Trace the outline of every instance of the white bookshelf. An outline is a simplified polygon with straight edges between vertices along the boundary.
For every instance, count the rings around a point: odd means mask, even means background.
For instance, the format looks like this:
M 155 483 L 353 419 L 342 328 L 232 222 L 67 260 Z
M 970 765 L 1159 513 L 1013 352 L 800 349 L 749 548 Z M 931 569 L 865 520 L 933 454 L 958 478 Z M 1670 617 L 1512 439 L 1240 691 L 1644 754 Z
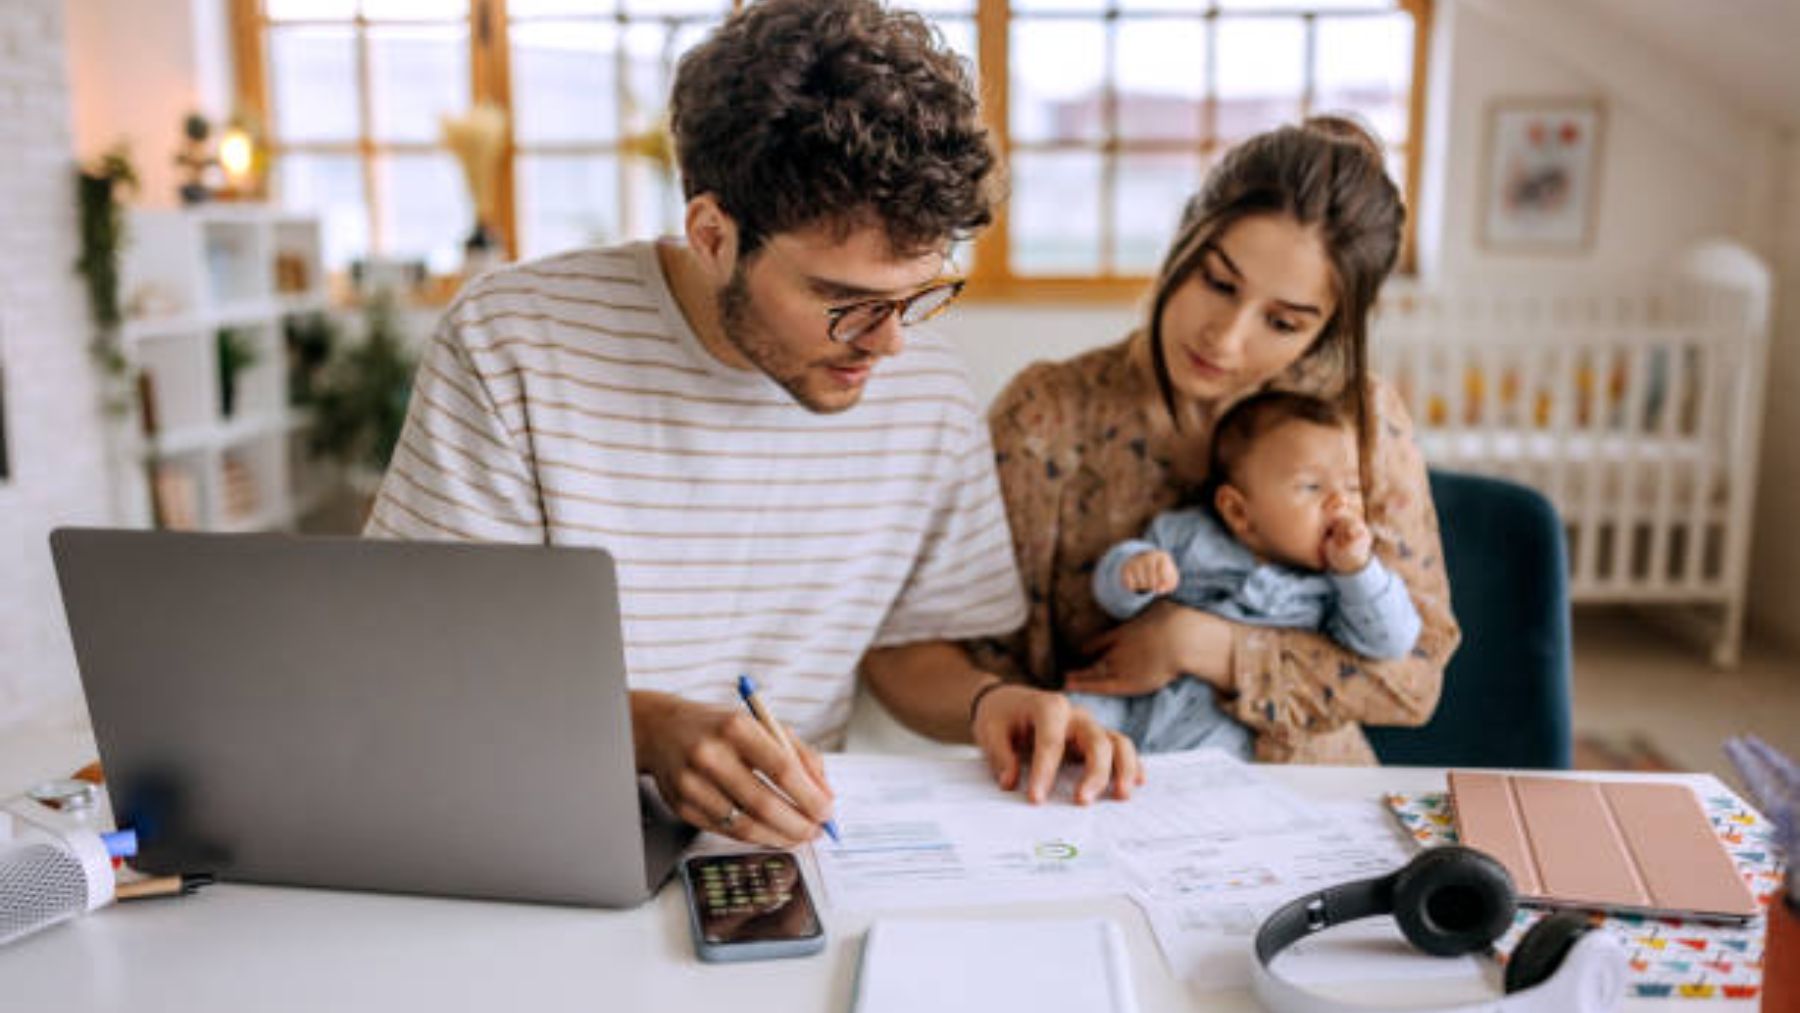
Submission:
M 288 405 L 288 357 L 282 325 L 289 316 L 328 309 L 318 220 L 259 205 L 224 204 L 181 209 L 132 211 L 121 266 L 121 295 L 128 315 L 119 335 L 126 359 L 149 378 L 157 432 L 146 436 L 141 419 L 133 420 L 118 463 L 136 508 L 124 522 L 146 526 L 155 522 L 153 498 L 160 489 L 171 526 L 214 531 L 247 531 L 289 528 L 328 490 L 305 453 L 306 416 Z M 220 330 L 231 329 L 254 350 L 254 361 L 237 375 L 231 412 L 225 412 L 218 348 Z

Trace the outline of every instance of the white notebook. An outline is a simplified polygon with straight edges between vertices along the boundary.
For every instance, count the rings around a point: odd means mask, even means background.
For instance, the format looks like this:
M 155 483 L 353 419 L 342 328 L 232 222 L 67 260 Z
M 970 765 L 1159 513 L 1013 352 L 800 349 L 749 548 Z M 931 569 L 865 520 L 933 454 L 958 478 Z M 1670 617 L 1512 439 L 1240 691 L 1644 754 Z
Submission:
M 894 919 L 876 920 L 866 935 L 853 1007 L 854 1013 L 990 1013 L 997 1010 L 1020 1009 L 1040 1013 L 1136 1013 L 1137 1007 L 1123 935 L 1114 922 L 1102 918 L 1008 920 Z

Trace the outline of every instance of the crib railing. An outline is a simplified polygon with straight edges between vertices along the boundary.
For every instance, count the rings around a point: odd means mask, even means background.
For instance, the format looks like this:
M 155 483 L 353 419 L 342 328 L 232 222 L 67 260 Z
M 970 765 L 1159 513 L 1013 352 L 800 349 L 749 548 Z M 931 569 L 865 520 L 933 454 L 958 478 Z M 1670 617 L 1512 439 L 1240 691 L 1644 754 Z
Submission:
M 1414 418 L 1424 454 L 1433 465 L 1508 478 L 1541 490 L 1559 510 L 1569 531 L 1571 595 L 1579 602 L 1631 602 L 1704 605 L 1714 612 L 1714 662 L 1734 666 L 1739 652 L 1766 357 L 1767 271 L 1740 247 L 1707 247 L 1686 260 L 1682 272 L 1646 285 L 1428 287 L 1402 283 L 1390 284 L 1374 328 L 1370 351 L 1376 371 L 1397 387 Z

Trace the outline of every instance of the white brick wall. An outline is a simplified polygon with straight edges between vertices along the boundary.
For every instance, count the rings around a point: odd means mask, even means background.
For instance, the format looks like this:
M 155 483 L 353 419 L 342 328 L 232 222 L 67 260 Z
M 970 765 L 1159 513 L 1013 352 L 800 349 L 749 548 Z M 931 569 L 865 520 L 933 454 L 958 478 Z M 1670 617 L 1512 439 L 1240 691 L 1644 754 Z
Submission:
M 104 420 L 87 351 L 89 328 L 80 284 L 72 268 L 77 252 L 77 223 L 71 178 L 73 159 L 62 0 L 0 0 L 0 362 L 4 367 L 4 397 L 12 476 L 0 486 L 0 732 L 19 719 L 66 708 L 80 691 L 46 542 L 47 531 L 60 524 L 109 524 L 112 514 L 106 461 Z

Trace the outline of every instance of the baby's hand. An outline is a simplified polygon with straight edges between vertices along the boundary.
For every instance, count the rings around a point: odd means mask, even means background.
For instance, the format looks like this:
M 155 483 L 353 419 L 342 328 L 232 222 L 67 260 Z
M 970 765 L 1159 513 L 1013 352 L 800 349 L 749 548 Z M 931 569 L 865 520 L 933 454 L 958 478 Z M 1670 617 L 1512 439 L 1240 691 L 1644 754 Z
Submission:
M 1173 592 L 1179 584 L 1179 572 L 1171 555 L 1165 551 L 1153 550 L 1140 553 L 1130 558 L 1121 569 L 1121 578 L 1126 589 L 1136 593 L 1149 593 L 1157 595 L 1165 595 Z
M 1357 573 L 1368 564 L 1372 549 L 1372 536 L 1365 522 L 1359 517 L 1347 514 L 1333 519 L 1328 525 L 1325 533 L 1324 554 L 1328 568 L 1333 572 L 1343 574 Z

